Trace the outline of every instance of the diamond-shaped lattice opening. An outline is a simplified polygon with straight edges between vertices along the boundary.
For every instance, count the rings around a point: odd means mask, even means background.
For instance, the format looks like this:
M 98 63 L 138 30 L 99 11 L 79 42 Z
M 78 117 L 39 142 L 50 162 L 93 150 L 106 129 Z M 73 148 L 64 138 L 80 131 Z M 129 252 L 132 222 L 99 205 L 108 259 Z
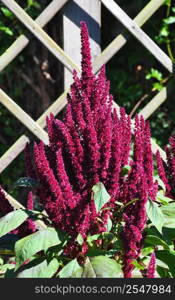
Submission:
M 3 73 L 0 77 L 2 83 L 2 87 L 5 92 L 25 111 L 35 120 L 54 102 L 63 91 L 63 79 L 61 75 L 62 73 L 62 64 L 48 51 L 46 47 L 41 44 L 37 39 L 33 39 L 30 43 L 22 53 L 5 69 Z
M 110 79 L 111 83 L 111 92 L 115 97 L 115 101 L 121 106 L 125 106 L 129 114 L 138 101 L 145 95 L 148 95 L 140 102 L 138 112 L 148 103 L 155 94 L 159 92 L 159 81 L 155 78 L 148 80 L 145 78 L 150 71 L 152 67 L 159 72 L 163 78 L 168 78 L 170 74 L 156 59 L 153 55 L 138 42 L 135 38 L 131 36 L 127 43 L 107 64 L 107 74 Z M 166 85 L 166 80 L 162 85 Z
M 4 153 L 4 152 L 8 150 L 8 149 L 16 140 L 19 137 L 26 131 L 26 127 L 14 116 L 1 104 L 0 105 L 0 129 L 1 127 L 0 136 L 0 158 Z

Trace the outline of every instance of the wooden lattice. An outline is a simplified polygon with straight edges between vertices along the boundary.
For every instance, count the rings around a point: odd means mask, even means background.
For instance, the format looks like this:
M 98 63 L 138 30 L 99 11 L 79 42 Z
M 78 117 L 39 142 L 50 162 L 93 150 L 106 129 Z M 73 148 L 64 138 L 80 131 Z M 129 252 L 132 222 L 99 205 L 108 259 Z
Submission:
M 95 60 L 93 63 L 94 72 L 97 73 L 103 64 L 107 63 L 126 43 L 129 38 L 128 31 L 171 73 L 173 73 L 173 64 L 171 60 L 140 27 L 155 13 L 164 2 L 164 0 L 151 0 L 133 20 L 112 0 L 101 0 L 102 4 L 123 24 L 127 31 L 124 30 L 121 34 L 117 36 Z M 35 36 L 60 62 L 71 72 L 75 69 L 80 73 L 80 68 L 53 40 L 46 32 L 42 29 L 67 2 L 73 0 L 54 0 L 49 4 L 35 21 L 13 0 L 1 0 L 7 8 L 11 10 L 16 16 Z M 66 106 L 66 96 L 68 91 L 66 91 L 54 101 L 48 109 L 35 121 L 0 88 L 0 102 L 26 127 L 38 138 L 46 144 L 48 143 L 48 138 L 47 133 L 44 129 L 46 125 L 45 120 L 47 115 L 51 112 L 56 115 Z M 0 57 L 0 72 L 27 46 L 30 41 L 25 35 L 20 35 L 16 40 Z M 22 135 L 3 155 L 0 159 L 0 173 L 9 166 L 9 165 L 24 149 L 26 142 L 30 142 L 28 135 Z M 145 119 L 149 118 L 166 99 L 171 85 L 169 84 L 165 87 L 139 112 L 144 116 Z M 152 140 L 152 147 L 154 154 L 158 148 L 163 159 L 166 160 L 165 152 Z M 17 208 L 22 207 L 20 203 L 19 203 L 7 194 L 7 197 L 12 204 Z M 118 106 L 115 102 L 113 106 Z

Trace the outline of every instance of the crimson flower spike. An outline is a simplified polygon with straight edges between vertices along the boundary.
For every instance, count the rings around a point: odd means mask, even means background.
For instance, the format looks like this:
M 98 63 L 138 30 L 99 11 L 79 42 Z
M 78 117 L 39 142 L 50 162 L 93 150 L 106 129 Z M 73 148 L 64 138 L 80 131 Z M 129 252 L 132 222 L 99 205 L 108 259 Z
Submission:
M 148 267 L 146 275 L 147 278 L 155 278 L 156 264 L 156 257 L 154 251 L 151 255 L 150 261 Z
M 81 21 L 83 22 L 80 22 L 81 28 L 81 51 L 82 59 L 81 63 L 82 71 L 82 79 L 88 79 L 88 78 L 93 76 L 92 70 L 91 55 L 90 49 L 89 36 L 87 27 L 85 22 Z

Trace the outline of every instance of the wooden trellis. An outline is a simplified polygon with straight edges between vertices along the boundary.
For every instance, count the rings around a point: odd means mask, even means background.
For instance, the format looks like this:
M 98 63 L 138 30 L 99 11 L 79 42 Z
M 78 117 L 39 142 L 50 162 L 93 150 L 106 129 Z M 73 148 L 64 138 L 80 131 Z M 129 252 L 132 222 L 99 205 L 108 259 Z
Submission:
M 103 52 L 98 55 L 93 62 L 93 68 L 95 73 L 97 73 L 103 64 L 107 63 L 126 43 L 132 34 L 170 73 L 173 73 L 173 64 L 171 60 L 141 28 L 144 23 L 155 13 L 164 2 L 164 0 L 151 0 L 140 12 L 133 20 L 124 12 L 114 0 L 94 0 L 100 2 L 122 23 L 126 30 L 125 30 L 110 43 Z M 80 67 L 64 52 L 42 28 L 46 25 L 65 4 L 74 0 L 54 0 L 49 4 L 35 21 L 17 4 L 15 0 L 0 0 L 9 10 L 11 10 L 14 14 L 43 45 L 71 72 L 75 69 L 80 73 Z M 53 102 L 49 108 L 35 121 L 12 99 L 0 88 L 0 102 L 26 127 L 38 138 L 46 144 L 48 143 L 48 138 L 47 133 L 44 129 L 46 125 L 45 118 L 51 111 L 55 116 L 66 106 L 66 100 L 67 90 Z M 27 46 L 30 41 L 25 35 L 20 35 L 16 40 L 0 57 L 0 71 L 10 64 L 11 61 Z M 12 161 L 25 149 L 26 142 L 30 142 L 28 135 L 22 135 L 3 155 L 0 159 L 0 173 L 9 166 Z M 171 85 L 169 83 L 166 88 L 165 86 L 140 112 L 147 120 L 156 110 L 166 99 Z M 152 140 L 152 147 L 154 154 L 158 148 L 163 159 L 166 160 L 165 152 Z M 17 209 L 22 205 L 19 203 L 7 194 L 7 197 Z M 92 5 L 93 0 L 88 0 Z M 115 102 L 113 106 L 118 106 Z M 81 1 L 88 1 L 86 0 L 78 0 Z

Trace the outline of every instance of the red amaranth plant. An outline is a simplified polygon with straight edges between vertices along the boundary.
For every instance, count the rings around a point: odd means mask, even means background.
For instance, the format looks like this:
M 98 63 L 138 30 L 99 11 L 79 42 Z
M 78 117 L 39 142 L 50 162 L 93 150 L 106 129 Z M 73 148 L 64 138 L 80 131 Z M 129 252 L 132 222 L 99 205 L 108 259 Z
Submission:
M 17 234 L 17 239 L 23 237 L 15 243 L 16 267 L 16 274 L 23 277 L 38 273 L 50 277 L 57 276 L 61 278 L 70 277 L 121 277 L 121 270 L 125 278 L 133 277 L 136 267 L 140 270 L 143 277 L 153 278 L 158 274 L 167 274 L 168 277 L 175 276 L 175 272 L 170 264 L 168 270 L 160 266 L 156 269 L 156 258 L 169 265 L 170 259 L 165 257 L 174 255 L 172 249 L 174 240 L 170 241 L 166 236 L 166 229 L 161 238 L 162 228 L 173 221 L 171 209 L 174 209 L 174 201 L 165 196 L 162 190 L 158 191 L 159 184 L 166 187 L 166 196 L 174 195 L 175 163 L 175 139 L 170 138 L 170 146 L 167 150 L 167 166 L 163 162 L 158 152 L 157 157 L 159 178 L 153 176 L 154 172 L 149 125 L 142 116 L 137 115 L 131 124 L 131 120 L 123 108 L 117 109 L 113 107 L 113 98 L 110 92 L 110 85 L 106 78 L 104 65 L 97 75 L 93 74 L 88 33 L 85 22 L 81 22 L 82 62 L 81 61 L 82 72 L 80 77 L 75 70 L 73 76 L 74 81 L 67 96 L 67 105 L 63 120 L 59 120 L 52 114 L 46 118 L 49 144 L 45 146 L 43 142 L 35 143 L 32 150 L 27 143 L 25 151 L 26 172 L 28 176 L 18 180 L 16 186 L 26 186 L 31 188 L 28 197 L 26 209 L 13 212 L 13 208 L 7 200 L 3 191 L 0 188 L 0 210 L 1 216 L 0 225 L 1 237 L 9 231 Z M 36 203 L 39 211 L 33 210 L 33 197 L 37 198 Z M 16 214 L 19 218 L 18 227 L 15 223 Z M 147 267 L 148 255 L 153 252 L 150 256 L 150 262 Z M 38 231 L 33 221 L 37 219 Z M 10 212 L 7 218 L 3 217 Z M 11 223 L 9 228 L 9 218 Z
M 109 218 L 115 220 L 115 213 L 119 208 L 115 201 L 120 201 L 125 205 L 134 199 L 139 200 L 127 206 L 123 214 L 125 223 L 121 237 L 123 241 L 124 253 L 124 277 L 130 277 L 133 268 L 132 261 L 138 257 L 142 246 L 143 237 L 142 233 L 147 220 L 145 206 L 148 198 L 155 200 L 157 186 L 153 181 L 153 161 L 150 140 L 150 133 L 149 126 L 142 117 L 135 117 L 135 129 L 132 134 L 130 116 L 126 114 L 124 109 L 117 110 L 112 108 L 113 97 L 109 92 L 109 83 L 106 79 L 104 65 L 97 76 L 93 75 L 92 68 L 88 32 L 85 23 L 81 21 L 82 61 L 82 73 L 80 79 L 75 71 L 73 75 L 74 81 L 67 97 L 68 103 L 63 121 L 54 118 L 52 114 L 47 119 L 47 125 L 50 144 L 46 146 L 41 142 L 34 145 L 34 162 L 35 172 L 32 176 L 38 179 L 42 187 L 38 192 L 42 204 L 54 226 L 65 231 L 73 238 L 64 252 L 74 258 L 79 252 L 85 254 L 88 249 L 86 242 L 87 235 L 105 232 Z M 111 198 L 101 211 L 97 213 L 92 194 L 92 187 L 99 182 L 104 184 Z M 77 245 L 76 238 L 79 233 L 84 239 L 83 250 Z M 121 174 L 125 165 L 130 165 L 130 170 L 127 177 Z M 134 140 L 134 156 L 130 157 L 132 141 L 132 135 Z M 26 154 L 28 169 L 33 170 L 28 154 Z

